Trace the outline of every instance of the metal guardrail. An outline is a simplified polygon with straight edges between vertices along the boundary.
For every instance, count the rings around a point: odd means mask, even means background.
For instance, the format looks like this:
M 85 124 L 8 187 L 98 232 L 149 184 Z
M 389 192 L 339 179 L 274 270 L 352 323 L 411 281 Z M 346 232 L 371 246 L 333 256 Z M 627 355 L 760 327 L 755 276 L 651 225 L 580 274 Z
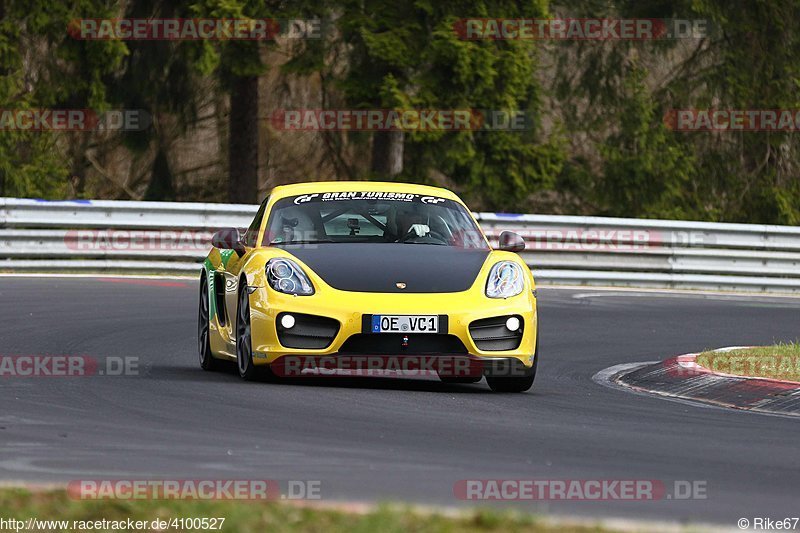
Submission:
M 528 248 L 521 254 L 541 284 L 598 285 L 800 293 L 800 227 L 593 217 L 476 213 L 476 217 L 493 243 L 504 229 L 515 231 L 526 237 Z M 248 226 L 258 206 L 251 205 L 109 201 L 46 201 L 0 197 L 0 271 L 80 272 L 85 271 L 186 274 L 196 273 L 209 248 L 209 239 L 214 228 Z

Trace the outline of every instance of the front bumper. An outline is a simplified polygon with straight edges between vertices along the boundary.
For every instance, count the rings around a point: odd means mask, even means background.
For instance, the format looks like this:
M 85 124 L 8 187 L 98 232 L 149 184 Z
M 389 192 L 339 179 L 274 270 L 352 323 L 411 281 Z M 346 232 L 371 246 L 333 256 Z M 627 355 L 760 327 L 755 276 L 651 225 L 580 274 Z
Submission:
M 400 294 L 343 292 L 326 286 L 311 296 L 292 296 L 279 293 L 265 287 L 258 287 L 250 296 L 254 361 L 256 365 L 270 364 L 286 355 L 337 356 L 353 355 L 351 349 L 357 339 L 366 335 L 364 315 L 437 315 L 446 317 L 446 334 L 456 339 L 460 345 L 449 342 L 438 352 L 447 355 L 461 355 L 480 360 L 508 360 L 520 363 L 527 368 L 532 367 L 538 331 L 535 295 L 530 290 L 509 299 L 491 299 L 474 290 L 458 293 L 438 294 Z M 338 322 L 338 329 L 329 345 L 320 349 L 290 348 L 280 343 L 278 332 L 279 316 L 285 313 L 301 314 L 332 319 Z M 480 350 L 469 331 L 470 324 L 478 320 L 509 315 L 520 316 L 523 327 L 519 345 L 513 350 Z M 413 350 L 414 346 L 404 347 L 398 341 L 394 355 L 382 342 L 379 354 L 403 356 L 412 353 L 419 355 L 427 352 Z M 377 336 L 393 334 L 371 334 Z M 449 348 L 456 345 L 456 351 Z

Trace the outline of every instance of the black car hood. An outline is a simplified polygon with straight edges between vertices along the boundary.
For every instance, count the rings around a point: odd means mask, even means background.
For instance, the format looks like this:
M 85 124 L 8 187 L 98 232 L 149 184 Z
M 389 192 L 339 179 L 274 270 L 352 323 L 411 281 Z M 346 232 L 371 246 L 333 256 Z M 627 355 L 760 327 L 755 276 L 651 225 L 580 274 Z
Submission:
M 316 245 L 286 245 L 281 247 L 307 265 L 329 285 L 340 290 L 360 292 L 430 293 L 465 291 L 471 287 L 488 255 L 490 250 L 468 249 L 446 246 L 391 243 L 324 243 Z M 398 288 L 397 283 L 406 283 L 405 289 Z

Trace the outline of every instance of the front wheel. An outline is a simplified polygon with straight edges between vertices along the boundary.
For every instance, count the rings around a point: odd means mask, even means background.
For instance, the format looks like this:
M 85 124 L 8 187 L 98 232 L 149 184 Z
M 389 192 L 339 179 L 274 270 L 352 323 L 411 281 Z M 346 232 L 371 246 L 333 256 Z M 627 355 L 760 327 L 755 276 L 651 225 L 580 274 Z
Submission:
M 210 321 L 209 304 L 210 302 L 208 288 L 207 276 L 204 274 L 201 283 L 199 303 L 198 330 L 198 349 L 200 365 L 203 370 L 210 371 L 217 370 L 220 366 L 220 361 L 213 357 L 210 345 Z
M 253 362 L 252 351 L 250 306 L 246 283 L 240 283 L 236 330 L 237 364 L 240 377 L 247 381 L 251 381 L 257 378 L 259 373 L 257 368 Z
M 530 369 L 526 369 L 521 376 L 486 376 L 487 383 L 492 391 L 497 392 L 504 392 L 515 393 L 524 392 L 530 389 L 533 385 L 536 374 L 539 359 L 538 348 L 538 330 L 534 353 L 534 360 Z
M 528 390 L 532 387 L 535 378 L 536 368 L 536 360 L 533 366 L 527 375 L 523 376 L 505 377 L 497 377 L 487 376 L 487 382 L 492 391 L 497 392 L 524 392 Z

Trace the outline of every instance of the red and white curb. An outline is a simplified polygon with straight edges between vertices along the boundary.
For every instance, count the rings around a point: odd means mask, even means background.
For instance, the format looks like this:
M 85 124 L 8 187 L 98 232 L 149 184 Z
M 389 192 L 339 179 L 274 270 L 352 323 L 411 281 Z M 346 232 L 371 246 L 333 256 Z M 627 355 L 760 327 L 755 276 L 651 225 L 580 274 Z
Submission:
M 800 417 L 800 383 L 767 378 L 736 375 L 720 372 L 704 367 L 697 362 L 698 353 L 675 356 L 664 361 L 617 365 L 598 372 L 593 378 L 596 383 L 618 389 L 657 396 L 698 405 L 722 407 L 752 412 L 785 416 Z M 720 353 L 749 347 L 735 346 L 712 350 Z

